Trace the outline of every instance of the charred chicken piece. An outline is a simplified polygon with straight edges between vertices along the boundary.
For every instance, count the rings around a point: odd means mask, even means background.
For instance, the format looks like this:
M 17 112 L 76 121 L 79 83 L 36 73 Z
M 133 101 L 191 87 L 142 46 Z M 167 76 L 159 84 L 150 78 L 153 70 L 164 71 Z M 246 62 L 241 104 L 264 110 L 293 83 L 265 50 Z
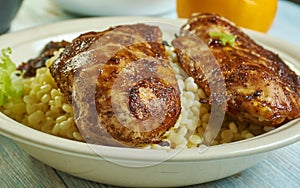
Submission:
M 23 76 L 24 78 L 36 76 L 36 70 L 39 68 L 47 66 L 45 64 L 47 60 L 53 56 L 54 56 L 54 52 L 70 44 L 70 43 L 64 40 L 63 40 L 59 42 L 50 41 L 52 42 L 47 43 L 40 53 L 36 58 L 30 59 L 26 62 L 23 62 L 23 63 L 19 65 L 18 70 L 22 70 L 23 72 Z
M 226 19 L 214 14 L 203 13 L 193 15 L 181 29 L 180 36 L 173 41 L 173 44 L 179 57 L 179 61 L 182 68 L 186 71 L 188 75 L 193 77 L 198 85 L 205 90 L 206 94 L 210 97 L 211 93 L 208 85 L 208 81 L 201 69 L 201 62 L 197 62 L 197 55 L 192 58 L 185 54 L 186 49 L 193 48 L 194 44 L 187 42 L 191 36 L 195 36 L 201 39 L 209 48 L 215 57 L 224 78 L 226 86 L 228 100 L 227 104 L 227 113 L 241 121 L 248 121 L 263 125 L 273 126 L 277 126 L 292 119 L 300 117 L 300 79 L 298 75 L 290 69 L 278 55 L 264 48 L 254 41 L 239 28 Z M 236 37 L 234 43 L 223 42 L 221 38 L 211 36 L 212 32 Z
M 166 56 L 164 47 L 162 41 L 162 34 L 159 28 L 155 26 L 150 26 L 143 24 L 134 24 L 114 27 L 108 29 L 102 32 L 91 32 L 83 34 L 72 41 L 71 45 L 67 46 L 60 56 L 50 67 L 50 71 L 62 93 L 63 93 L 74 108 L 75 121 L 78 128 L 86 142 L 106 145 L 129 146 L 140 146 L 151 143 L 159 143 L 162 139 L 163 134 L 176 123 L 181 111 L 180 100 L 180 93 L 177 81 Z

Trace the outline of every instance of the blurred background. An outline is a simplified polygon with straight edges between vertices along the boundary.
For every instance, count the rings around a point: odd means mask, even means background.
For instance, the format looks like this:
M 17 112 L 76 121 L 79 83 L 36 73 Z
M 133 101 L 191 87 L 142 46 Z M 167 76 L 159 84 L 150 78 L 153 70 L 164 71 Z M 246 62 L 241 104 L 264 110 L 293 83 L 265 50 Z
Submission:
M 31 27 L 63 20 L 82 17 L 99 16 L 153 16 L 171 18 L 186 17 L 194 11 L 203 11 L 207 10 L 221 13 L 239 23 L 240 26 L 268 33 L 270 35 L 300 46 L 300 38 L 299 33 L 300 27 L 299 23 L 300 17 L 300 9 L 299 0 L 293 0 L 289 1 L 285 0 L 256 0 L 255 5 L 253 0 L 228 0 L 224 1 L 216 0 L 150 0 L 112 0 L 108 1 L 104 0 L 38 0 L 24 0 L 18 12 L 11 25 L 10 32 L 12 32 Z M 223 4 L 219 2 L 227 2 Z

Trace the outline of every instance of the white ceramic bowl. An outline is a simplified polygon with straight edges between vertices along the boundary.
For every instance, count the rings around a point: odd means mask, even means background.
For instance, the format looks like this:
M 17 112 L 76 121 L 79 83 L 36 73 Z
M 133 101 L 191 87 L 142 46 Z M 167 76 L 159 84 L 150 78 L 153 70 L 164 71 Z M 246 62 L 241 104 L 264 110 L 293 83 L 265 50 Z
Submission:
M 123 148 L 91 145 L 54 136 L 38 131 L 20 124 L 0 113 L 0 133 L 14 140 L 20 147 L 39 160 L 50 166 L 75 176 L 103 183 L 122 186 L 153 187 L 180 186 L 196 184 L 215 180 L 235 174 L 254 165 L 266 157 L 271 151 L 296 142 L 300 140 L 300 119 L 296 119 L 270 132 L 247 140 L 202 149 L 168 150 L 150 150 Z M 20 62 L 32 57 L 50 40 L 72 39 L 80 33 L 92 30 L 101 30 L 114 25 L 142 22 L 160 26 L 166 36 L 172 37 L 182 24 L 183 20 L 137 17 L 113 17 L 111 18 L 94 18 L 73 20 L 51 24 L 1 36 L 0 41 L 0 49 L 9 46 L 13 49 L 12 59 L 16 62 Z M 282 58 L 299 74 L 300 70 L 300 62 L 299 48 L 265 35 L 247 30 L 250 35 L 265 46 L 279 53 Z
M 60 7 L 67 11 L 77 14 L 91 16 L 104 16 L 102 15 L 109 16 L 146 16 L 154 15 L 163 14 L 175 9 L 175 4 L 176 6 L 175 0 L 52 0 Z

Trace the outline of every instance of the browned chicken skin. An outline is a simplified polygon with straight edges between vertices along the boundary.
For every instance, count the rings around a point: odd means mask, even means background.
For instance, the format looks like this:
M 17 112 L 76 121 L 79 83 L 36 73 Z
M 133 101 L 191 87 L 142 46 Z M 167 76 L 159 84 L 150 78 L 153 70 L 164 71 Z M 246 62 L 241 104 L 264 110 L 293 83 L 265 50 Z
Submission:
M 281 60 L 279 56 L 259 45 L 251 39 L 240 29 L 226 19 L 214 14 L 205 13 L 193 15 L 181 29 L 180 36 L 173 41 L 173 44 L 179 57 L 179 61 L 182 68 L 186 71 L 188 75 L 193 77 L 198 85 L 203 88 L 208 96 L 211 94 L 207 79 L 196 59 L 189 57 L 184 52 L 196 44 L 186 42 L 190 36 L 197 36 L 207 45 L 212 53 L 215 57 L 224 78 L 228 100 L 227 103 L 227 113 L 241 121 L 250 121 L 258 124 L 272 126 L 277 126 L 292 119 L 300 117 L 300 78 Z M 226 44 L 222 44 L 220 38 L 211 37 L 210 32 L 218 32 L 236 36 L 234 45 Z
M 45 67 L 45 62 L 54 55 L 54 51 L 55 52 L 61 48 L 63 48 L 68 45 L 69 45 L 69 42 L 63 40 L 63 41 L 58 42 L 54 42 L 52 41 L 46 44 L 44 48 L 41 51 L 39 55 L 35 58 L 30 59 L 26 62 L 21 63 L 18 67 L 18 70 L 22 70 L 24 79 L 25 78 L 32 77 L 36 75 L 36 71 L 38 68 Z
M 50 71 L 62 93 L 66 96 L 69 102 L 73 104 L 76 124 L 86 142 L 109 145 L 140 146 L 144 144 L 160 142 L 164 133 L 175 124 L 180 114 L 181 109 L 180 104 L 180 93 L 176 79 L 166 56 L 164 47 L 162 44 L 162 34 L 159 28 L 155 26 L 150 26 L 143 24 L 134 24 L 115 27 L 109 29 L 102 32 L 93 32 L 82 34 L 77 38 L 65 49 L 57 60 L 50 66 Z

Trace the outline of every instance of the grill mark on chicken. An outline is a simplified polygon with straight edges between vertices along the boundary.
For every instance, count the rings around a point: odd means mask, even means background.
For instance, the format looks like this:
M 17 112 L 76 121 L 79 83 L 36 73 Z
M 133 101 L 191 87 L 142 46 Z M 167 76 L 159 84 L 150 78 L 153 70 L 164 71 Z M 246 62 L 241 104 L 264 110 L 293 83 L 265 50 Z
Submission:
M 197 84 L 204 89 L 208 97 L 211 93 L 209 88 L 207 79 L 196 62 L 185 55 L 182 49 L 182 45 L 188 36 L 195 35 L 205 42 L 215 57 L 219 65 L 225 80 L 228 97 L 229 96 L 227 113 L 241 121 L 248 121 L 263 125 L 273 126 L 277 126 L 292 119 L 300 117 L 300 79 L 298 75 L 290 69 L 278 55 L 260 46 L 241 30 L 228 20 L 215 14 L 205 13 L 193 15 L 181 29 L 180 36 L 172 41 L 179 58 L 180 66 L 186 71 L 188 75 L 194 77 Z M 215 38 L 210 37 L 209 32 L 219 32 L 237 36 L 233 47 L 228 44 L 222 45 L 220 40 Z
M 175 124 L 180 114 L 181 109 L 180 104 L 180 93 L 177 81 L 166 56 L 164 47 L 162 43 L 162 34 L 159 28 L 155 26 L 150 26 L 143 24 L 134 24 L 110 28 L 102 32 L 91 32 L 80 35 L 78 38 L 74 39 L 71 45 L 67 46 L 58 59 L 50 66 L 50 71 L 62 93 L 65 95 L 69 102 L 73 104 L 76 124 L 86 142 L 91 143 L 110 145 L 133 146 L 140 146 L 151 143 L 159 143 L 164 133 Z

